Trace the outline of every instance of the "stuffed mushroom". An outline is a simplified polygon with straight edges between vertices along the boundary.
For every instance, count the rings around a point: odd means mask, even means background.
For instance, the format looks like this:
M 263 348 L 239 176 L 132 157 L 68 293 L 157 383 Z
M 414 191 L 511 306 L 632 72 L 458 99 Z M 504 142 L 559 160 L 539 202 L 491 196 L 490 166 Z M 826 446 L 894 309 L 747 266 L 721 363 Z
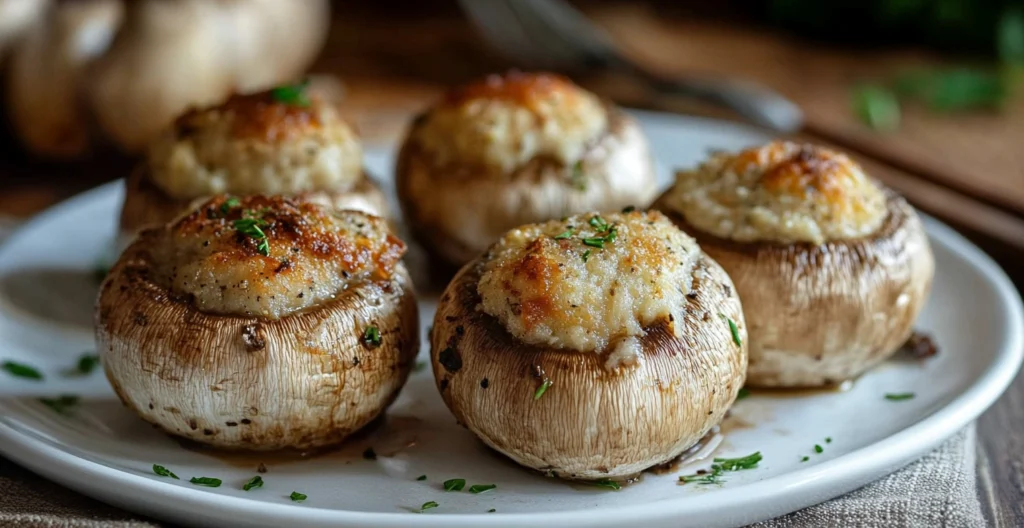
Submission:
M 866 175 L 856 163 L 843 154 L 815 146 L 777 141 L 734 154 L 717 153 L 695 170 L 678 172 L 675 184 L 653 206 L 665 212 L 729 273 L 742 300 L 750 335 L 750 361 L 747 384 L 763 387 L 811 387 L 836 384 L 856 376 L 892 355 L 906 341 L 929 291 L 935 267 L 927 238 L 916 212 L 901 196 Z
M 96 314 L 96 341 L 109 380 L 123 403 L 147 421 L 173 435 L 220 448 L 253 450 L 310 449 L 335 444 L 382 414 L 398 394 L 410 371 L 419 346 L 417 305 L 408 273 L 400 261 L 406 246 L 390 233 L 385 221 L 358 211 L 339 211 L 306 202 L 257 196 L 239 199 L 218 196 L 172 224 L 143 231 L 117 262 L 101 287 Z
M 362 165 L 362 147 L 356 133 L 332 105 L 322 101 L 300 84 L 248 95 L 235 95 L 220 106 L 191 111 L 178 118 L 170 129 L 149 146 L 143 163 L 128 179 L 126 196 L 121 216 L 122 233 L 129 236 L 146 226 L 167 223 L 198 201 L 220 193 L 239 195 L 269 194 L 290 196 L 342 209 L 357 209 L 381 216 L 386 216 L 386 198 L 379 188 L 366 174 Z
M 647 142 L 636 122 L 619 109 L 561 77 L 550 74 L 513 73 L 498 75 L 452 90 L 413 122 L 398 156 L 396 178 L 400 203 L 413 234 L 429 252 L 458 267 L 479 255 L 504 232 L 516 226 L 594 210 L 617 210 L 629 205 L 646 206 L 656 195 L 655 173 Z
M 630 212 L 604 215 L 588 214 L 516 228 L 507 233 L 485 253 L 461 269 L 440 299 L 430 340 L 432 365 L 438 390 L 457 419 L 487 445 L 525 466 L 564 479 L 629 479 L 648 467 L 668 462 L 696 443 L 722 420 L 743 385 L 747 361 L 746 330 L 741 305 L 727 274 L 661 213 Z

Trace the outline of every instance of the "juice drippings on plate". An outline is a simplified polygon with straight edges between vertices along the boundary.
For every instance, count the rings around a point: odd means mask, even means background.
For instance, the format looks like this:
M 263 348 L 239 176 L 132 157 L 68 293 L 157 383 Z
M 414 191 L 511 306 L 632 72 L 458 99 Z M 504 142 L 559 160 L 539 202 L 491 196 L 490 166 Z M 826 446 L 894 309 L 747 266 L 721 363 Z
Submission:
M 847 380 L 840 383 L 818 387 L 800 388 L 749 388 L 751 396 L 755 396 L 779 398 L 799 398 L 815 396 L 826 394 L 834 394 L 847 392 L 853 389 L 855 380 Z
M 669 461 L 647 469 L 645 472 L 661 475 L 669 473 L 675 473 L 682 467 L 710 458 L 721 444 L 724 438 L 723 433 L 724 427 L 719 426 L 715 426 L 703 437 L 696 443 L 677 457 Z

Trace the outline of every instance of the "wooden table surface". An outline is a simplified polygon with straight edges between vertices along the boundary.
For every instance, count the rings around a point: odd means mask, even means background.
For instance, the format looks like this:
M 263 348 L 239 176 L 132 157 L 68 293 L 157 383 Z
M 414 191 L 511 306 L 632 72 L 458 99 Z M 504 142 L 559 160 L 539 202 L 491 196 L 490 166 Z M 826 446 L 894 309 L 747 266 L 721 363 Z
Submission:
M 871 132 L 850 115 L 848 90 L 854 82 L 882 78 L 908 66 L 941 63 L 939 59 L 919 51 L 856 51 L 837 49 L 775 34 L 767 30 L 643 4 L 601 3 L 587 7 L 588 14 L 604 26 L 635 58 L 668 72 L 697 72 L 744 77 L 767 83 L 802 105 L 810 121 L 833 132 L 832 137 L 869 152 L 884 154 L 885 163 L 855 155 L 873 174 L 909 196 L 917 206 L 950 222 L 999 261 L 1020 289 L 1024 282 L 1024 97 L 1002 112 L 939 117 L 914 107 L 907 108 L 900 131 L 883 135 Z M 444 86 L 515 66 L 487 48 L 450 4 L 427 6 L 402 1 L 403 11 L 387 17 L 345 1 L 336 11 L 331 38 L 313 71 L 339 76 L 347 92 L 342 107 L 369 141 L 391 138 L 400 133 L 406 117 L 427 104 Z M 998 526 L 1024 526 L 1024 376 L 1019 376 L 1011 388 L 979 421 L 979 486 L 992 523 Z M 8 141 L 0 140 L 0 215 L 28 216 L 57 201 L 102 182 L 124 176 L 134 161 L 113 153 L 100 154 L 88 163 L 52 164 L 28 159 Z M 630 104 L 650 105 L 646 95 L 619 79 L 583 77 L 577 81 L 603 94 Z M 680 109 L 707 114 L 705 108 L 682 104 Z

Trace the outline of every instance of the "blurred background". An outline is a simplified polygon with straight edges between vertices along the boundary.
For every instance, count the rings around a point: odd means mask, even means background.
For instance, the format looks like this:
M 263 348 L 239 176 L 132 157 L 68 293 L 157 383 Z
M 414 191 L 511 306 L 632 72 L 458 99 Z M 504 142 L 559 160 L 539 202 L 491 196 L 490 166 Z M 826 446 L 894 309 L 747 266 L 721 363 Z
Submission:
M 70 195 L 127 174 L 150 134 L 185 107 L 215 102 L 232 91 L 262 88 L 311 74 L 316 85 L 336 99 L 369 142 L 394 140 L 408 119 L 447 86 L 510 68 L 563 70 L 582 85 L 624 105 L 739 120 L 745 117 L 707 99 L 673 95 L 657 81 L 746 82 L 782 95 L 803 110 L 804 127 L 788 135 L 838 147 L 851 153 L 878 177 L 907 195 L 919 207 L 952 223 L 1015 272 L 1024 241 L 1024 0 L 720 0 L 716 2 L 583 0 L 571 2 L 586 18 L 568 21 L 576 29 L 555 35 L 556 48 L 571 49 L 593 36 L 583 24 L 592 22 L 621 59 L 596 56 L 550 57 L 515 49 L 494 32 L 521 22 L 522 10 L 547 2 L 525 0 L 512 9 L 499 0 L 434 1 L 162 0 L 0 0 L 0 87 L 0 215 L 24 217 Z

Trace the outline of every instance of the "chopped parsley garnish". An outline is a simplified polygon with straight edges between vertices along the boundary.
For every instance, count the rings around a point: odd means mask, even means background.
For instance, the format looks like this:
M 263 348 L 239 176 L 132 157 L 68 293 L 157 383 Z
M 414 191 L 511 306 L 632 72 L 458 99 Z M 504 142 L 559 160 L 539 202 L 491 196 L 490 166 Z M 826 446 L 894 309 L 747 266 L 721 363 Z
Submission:
M 436 508 L 439 506 L 437 502 L 433 501 L 429 501 L 424 503 L 423 503 L 419 511 L 422 512 L 431 509 Z
M 809 461 L 810 457 L 808 456 L 804 456 L 801 458 L 801 462 L 805 462 Z
M 483 493 L 497 488 L 496 484 L 477 484 L 471 486 L 468 491 L 471 493 L 476 494 Z
M 591 226 L 600 231 L 604 231 L 608 230 L 609 225 L 601 216 L 595 215 L 588 222 Z
M 68 372 L 69 374 L 82 375 L 87 375 L 93 372 L 100 364 L 99 356 L 87 353 L 81 356 L 78 361 L 76 367 Z
M 609 489 L 617 491 L 621 489 L 621 485 L 617 482 L 606 478 L 590 482 L 590 484 L 595 486 Z
M 736 399 L 737 401 L 740 400 L 744 399 L 750 396 L 750 390 L 745 387 L 743 387 L 738 391 Z
M 892 401 L 900 401 L 912 399 L 915 397 L 915 393 L 908 392 L 906 393 L 889 393 L 885 394 L 885 399 Z
M 366 328 L 362 337 L 362 342 L 366 345 L 372 347 L 380 346 L 382 341 L 381 334 L 378 327 L 371 325 Z
M 496 512 L 496 509 L 492 508 L 488 510 L 488 513 L 492 513 Z
M 598 248 L 603 249 L 605 241 L 604 237 L 590 237 L 583 239 L 583 244 L 589 246 Z
M 230 197 L 221 204 L 220 208 L 221 214 L 227 214 L 230 210 L 239 206 L 241 201 L 235 197 Z
M 736 458 L 714 458 L 713 462 L 720 465 L 724 471 L 733 471 L 749 469 L 755 468 L 763 458 L 760 452 L 756 452 L 744 457 Z
M 570 226 L 567 230 L 553 237 L 556 240 L 560 240 L 567 239 L 573 236 L 574 231 L 574 227 Z
M 539 388 L 535 391 L 534 396 L 534 400 L 539 400 L 553 383 L 550 379 L 545 379 Z
M 443 482 L 443 487 L 446 492 L 455 491 L 462 491 L 464 488 L 466 483 L 465 479 L 450 479 Z
M 311 101 L 306 91 L 310 81 L 306 80 L 297 84 L 281 86 L 273 89 L 271 93 L 272 98 L 277 102 L 299 107 L 310 107 Z
M 729 317 L 719 312 L 719 316 L 726 321 L 729 327 L 732 338 L 734 342 L 737 346 L 742 346 L 741 340 L 738 327 L 734 321 Z
M 760 452 L 756 452 L 744 457 L 734 458 L 715 458 L 710 471 L 702 470 L 695 474 L 678 477 L 681 483 L 695 483 L 703 485 L 712 484 L 722 484 L 721 475 L 727 471 L 736 471 L 756 468 L 758 464 L 763 458 Z
M 4 370 L 12 376 L 28 379 L 37 380 L 43 380 L 43 375 L 38 370 L 30 366 L 10 361 L 4 361 L 0 366 Z
M 245 492 L 255 488 L 261 488 L 264 482 L 261 476 L 255 476 L 246 483 L 242 488 Z
M 418 481 L 423 481 L 427 480 L 427 476 L 424 474 L 425 475 L 421 475 L 415 479 Z
M 243 235 L 258 241 L 257 249 L 260 254 L 268 257 L 270 253 L 268 240 L 262 228 L 268 225 L 265 220 L 256 218 L 245 217 L 233 221 L 233 227 Z
M 158 476 L 167 477 L 180 480 L 178 476 L 163 466 L 155 464 L 152 467 L 153 472 Z
M 194 477 L 190 479 L 190 483 L 197 485 L 209 487 L 220 487 L 222 483 L 221 479 L 214 478 L 208 477 Z
M 823 448 L 820 444 L 816 444 L 815 443 L 814 448 L 815 453 L 819 453 L 817 454 L 823 453 L 824 449 Z
M 301 493 L 294 491 L 292 491 L 289 497 L 292 501 L 297 502 L 305 501 L 308 498 L 306 494 Z
M 71 408 L 78 404 L 79 400 L 79 397 L 71 395 L 62 395 L 57 398 L 40 398 L 39 401 L 54 411 L 60 414 L 67 414 Z
M 585 264 L 588 260 L 592 252 L 592 250 L 588 249 L 582 254 L 582 259 Z
M 574 188 L 581 191 L 585 191 L 587 187 L 586 183 L 585 174 L 583 168 L 583 160 L 579 160 L 572 166 L 571 183 Z
M 832 442 L 832 438 L 830 437 L 826 437 L 825 440 L 826 444 L 830 443 Z

